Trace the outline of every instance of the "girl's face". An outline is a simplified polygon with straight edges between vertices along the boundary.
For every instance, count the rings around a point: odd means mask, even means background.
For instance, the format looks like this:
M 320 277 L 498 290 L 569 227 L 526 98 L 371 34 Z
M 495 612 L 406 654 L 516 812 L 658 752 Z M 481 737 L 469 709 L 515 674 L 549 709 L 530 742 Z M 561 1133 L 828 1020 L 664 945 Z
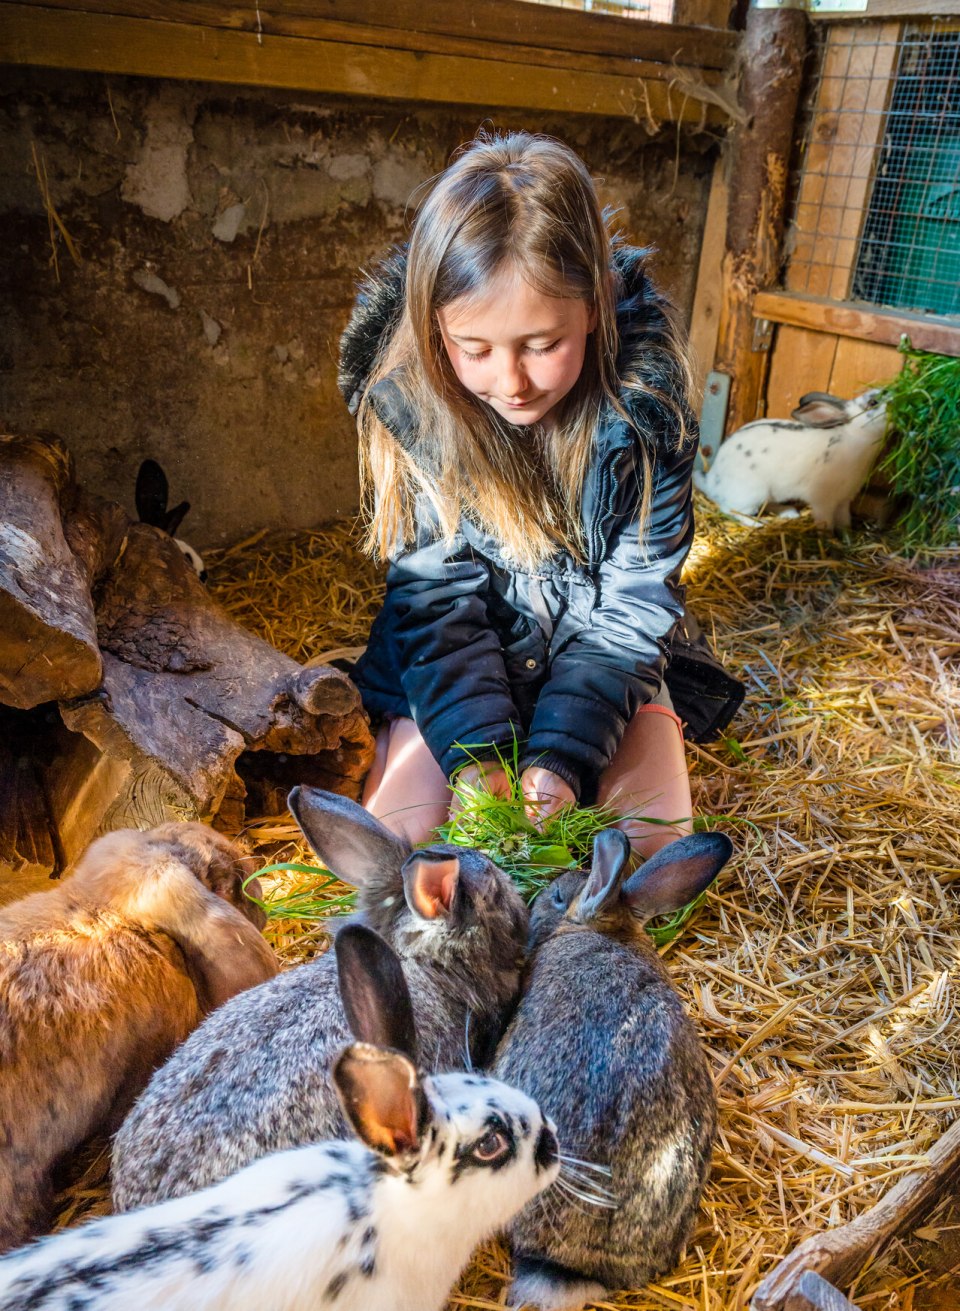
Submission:
M 595 328 L 596 314 L 583 300 L 551 298 L 533 289 L 512 270 L 504 270 L 480 296 L 461 297 L 440 310 L 437 315 L 444 345 L 454 370 L 462 385 L 513 425 L 526 426 L 546 420 L 573 387 L 582 371 L 588 334 Z

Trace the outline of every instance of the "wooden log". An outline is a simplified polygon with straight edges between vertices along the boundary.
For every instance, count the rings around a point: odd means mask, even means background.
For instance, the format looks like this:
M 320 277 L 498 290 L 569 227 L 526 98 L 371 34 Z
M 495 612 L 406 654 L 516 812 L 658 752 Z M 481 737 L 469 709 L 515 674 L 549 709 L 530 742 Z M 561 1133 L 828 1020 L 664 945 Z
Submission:
M 228 795 L 236 800 L 246 789 L 235 768 L 240 757 L 267 756 L 250 775 L 255 782 L 279 774 L 284 782 L 322 775 L 330 784 L 355 793 L 372 757 L 372 741 L 355 687 L 338 670 L 322 667 L 307 670 L 234 622 L 201 584 L 171 538 L 149 525 L 130 523 L 121 554 L 98 583 L 96 616 L 103 663 L 103 682 L 89 694 L 60 703 L 66 726 L 87 736 L 101 751 L 132 766 L 128 788 L 141 789 L 140 808 L 153 805 L 147 794 L 161 792 L 166 811 L 212 818 Z
M 905 1175 L 877 1204 L 847 1224 L 806 1239 L 760 1283 L 751 1300 L 752 1311 L 793 1311 L 797 1303 L 789 1301 L 799 1294 L 801 1281 L 810 1270 L 836 1285 L 850 1284 L 867 1261 L 895 1236 L 914 1225 L 960 1177 L 960 1123 L 958 1119 L 928 1152 L 929 1168 Z
M 5 434 L 0 435 L 0 702 L 25 710 L 49 701 L 88 693 L 99 684 L 102 673 L 93 607 L 86 579 L 64 536 L 60 508 L 72 493 L 74 478 L 72 458 L 57 439 Z
M 740 108 L 742 121 L 735 127 L 729 142 L 729 176 L 731 180 L 725 251 L 721 270 L 722 290 L 715 369 L 732 377 L 727 420 L 728 433 L 758 417 L 769 355 L 768 342 L 755 336 L 752 302 L 757 290 L 775 284 L 779 270 L 788 169 L 806 45 L 807 19 L 799 9 L 759 9 L 750 7 L 741 54 Z
M 798 1282 L 796 1291 L 789 1296 L 785 1302 L 784 1311 L 858 1311 L 857 1307 L 851 1302 L 832 1284 L 813 1271 L 806 1271 Z

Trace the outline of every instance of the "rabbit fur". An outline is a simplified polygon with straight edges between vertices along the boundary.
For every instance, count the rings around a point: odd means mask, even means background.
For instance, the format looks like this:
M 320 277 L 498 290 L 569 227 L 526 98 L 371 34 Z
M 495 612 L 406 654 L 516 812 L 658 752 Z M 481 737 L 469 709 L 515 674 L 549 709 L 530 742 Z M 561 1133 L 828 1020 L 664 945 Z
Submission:
M 590 876 L 573 871 L 540 892 L 532 909 L 529 975 L 520 1004 L 498 1050 L 492 1073 L 529 1093 L 556 1122 L 564 1152 L 590 1165 L 572 1173 L 582 1192 L 598 1192 L 596 1167 L 613 1172 L 604 1184 L 616 1206 L 594 1206 L 556 1194 L 526 1209 L 510 1229 L 516 1270 L 509 1305 L 576 1309 L 616 1288 L 638 1288 L 676 1264 L 693 1223 L 709 1164 L 716 1119 L 715 1094 L 704 1052 L 643 923 L 680 907 L 708 886 L 730 855 L 731 843 L 721 834 L 696 834 L 669 844 L 628 877 L 631 850 L 624 833 L 609 829 L 596 837 Z
M 120 830 L 95 840 L 63 883 L 0 910 L 0 1251 L 21 1242 L 44 1226 L 52 1198 L 51 1175 L 59 1160 L 96 1132 L 114 1130 L 154 1070 L 215 1005 L 277 973 L 276 959 L 258 931 L 265 919 L 257 906 L 243 895 L 241 881 L 249 871 L 240 852 L 224 837 L 200 823 L 168 823 L 146 832 Z
M 286 972 L 211 1016 L 154 1077 L 115 1138 L 112 1171 L 114 1208 L 123 1210 L 191 1192 L 225 1177 L 266 1153 L 349 1132 L 329 1077 L 333 1057 L 349 1038 L 332 952 Z M 478 852 L 439 844 L 415 852 L 354 801 L 315 788 L 297 787 L 289 794 L 289 808 L 325 867 L 358 888 L 358 918 L 382 934 L 398 951 L 412 996 L 423 1065 L 428 1069 L 462 1069 L 472 1059 L 481 1064 L 491 1056 L 518 992 L 528 921 L 527 909 L 507 876 Z
M 756 420 L 743 426 L 722 443 L 706 474 L 695 470 L 694 483 L 723 510 L 731 514 L 753 516 L 768 502 L 801 501 L 809 506 L 818 526 L 835 531 L 850 527 L 850 503 L 863 484 L 881 448 L 886 426 L 886 406 L 875 388 L 848 402 L 820 392 L 806 395 L 792 412 L 795 422 L 773 419 Z
M 359 1042 L 348 1047 L 333 1064 L 332 1082 L 360 1141 L 326 1142 L 269 1155 L 204 1191 L 70 1230 L 0 1260 L 0 1311 L 130 1311 L 262 1311 L 439 1311 L 476 1244 L 509 1221 L 519 1208 L 554 1179 L 558 1169 L 556 1136 L 532 1098 L 493 1080 L 465 1073 L 420 1077 L 409 1052 Z M 380 1033 L 405 1045 L 414 1030 L 410 1003 L 397 957 L 374 932 L 358 925 L 343 931 L 336 948 L 343 995 L 359 1031 Z

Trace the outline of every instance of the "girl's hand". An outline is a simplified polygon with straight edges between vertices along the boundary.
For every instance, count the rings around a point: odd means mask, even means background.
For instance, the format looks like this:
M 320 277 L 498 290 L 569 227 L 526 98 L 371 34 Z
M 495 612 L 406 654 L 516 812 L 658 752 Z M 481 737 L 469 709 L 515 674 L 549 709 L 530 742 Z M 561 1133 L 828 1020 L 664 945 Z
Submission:
M 457 773 L 457 779 L 473 787 L 487 791 L 495 796 L 508 797 L 510 793 L 510 785 L 505 770 L 495 761 L 468 765 Z M 455 794 L 450 807 L 450 818 L 453 819 L 461 808 L 461 801 Z
M 548 769 L 538 766 L 530 766 L 523 773 L 521 780 L 521 787 L 525 803 L 526 814 L 532 822 L 539 824 L 566 804 L 575 803 L 576 799 L 574 792 L 566 781 Z

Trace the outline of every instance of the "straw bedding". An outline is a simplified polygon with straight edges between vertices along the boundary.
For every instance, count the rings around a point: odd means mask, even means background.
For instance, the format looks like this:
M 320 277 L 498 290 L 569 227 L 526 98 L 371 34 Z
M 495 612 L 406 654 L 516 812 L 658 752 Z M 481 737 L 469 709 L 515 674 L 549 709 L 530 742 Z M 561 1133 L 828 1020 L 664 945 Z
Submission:
M 700 813 L 722 814 L 739 850 L 702 910 L 665 953 L 708 1050 L 721 1100 L 720 1134 L 700 1222 L 683 1266 L 660 1283 L 601 1304 L 622 1311 L 688 1307 L 724 1311 L 745 1307 L 760 1277 L 807 1234 L 858 1216 L 904 1173 L 923 1164 L 925 1151 L 960 1109 L 960 835 L 960 555 L 946 553 L 923 566 L 891 557 L 878 539 L 857 535 L 846 544 L 817 535 L 806 517 L 749 528 L 722 518 L 701 501 L 698 538 L 688 569 L 689 599 L 727 663 L 748 682 L 748 700 L 723 743 L 689 749 L 695 805 Z M 351 524 L 319 531 L 251 539 L 210 559 L 212 589 L 235 616 L 299 659 L 363 644 L 380 596 L 378 572 L 357 553 Z M 863 1308 L 960 1308 L 960 1268 L 946 1255 L 960 1216 L 941 1208 L 908 1243 L 896 1243 L 863 1274 L 852 1294 Z M 502 1306 L 509 1271 L 504 1250 L 494 1243 L 473 1262 L 450 1305 L 471 1311 Z M 254 820 L 247 833 L 266 860 L 309 859 L 288 816 Z M 103 1153 L 62 1198 L 61 1224 L 103 1209 Z M 326 945 L 318 927 L 276 919 L 269 930 L 284 962 L 295 963 Z

